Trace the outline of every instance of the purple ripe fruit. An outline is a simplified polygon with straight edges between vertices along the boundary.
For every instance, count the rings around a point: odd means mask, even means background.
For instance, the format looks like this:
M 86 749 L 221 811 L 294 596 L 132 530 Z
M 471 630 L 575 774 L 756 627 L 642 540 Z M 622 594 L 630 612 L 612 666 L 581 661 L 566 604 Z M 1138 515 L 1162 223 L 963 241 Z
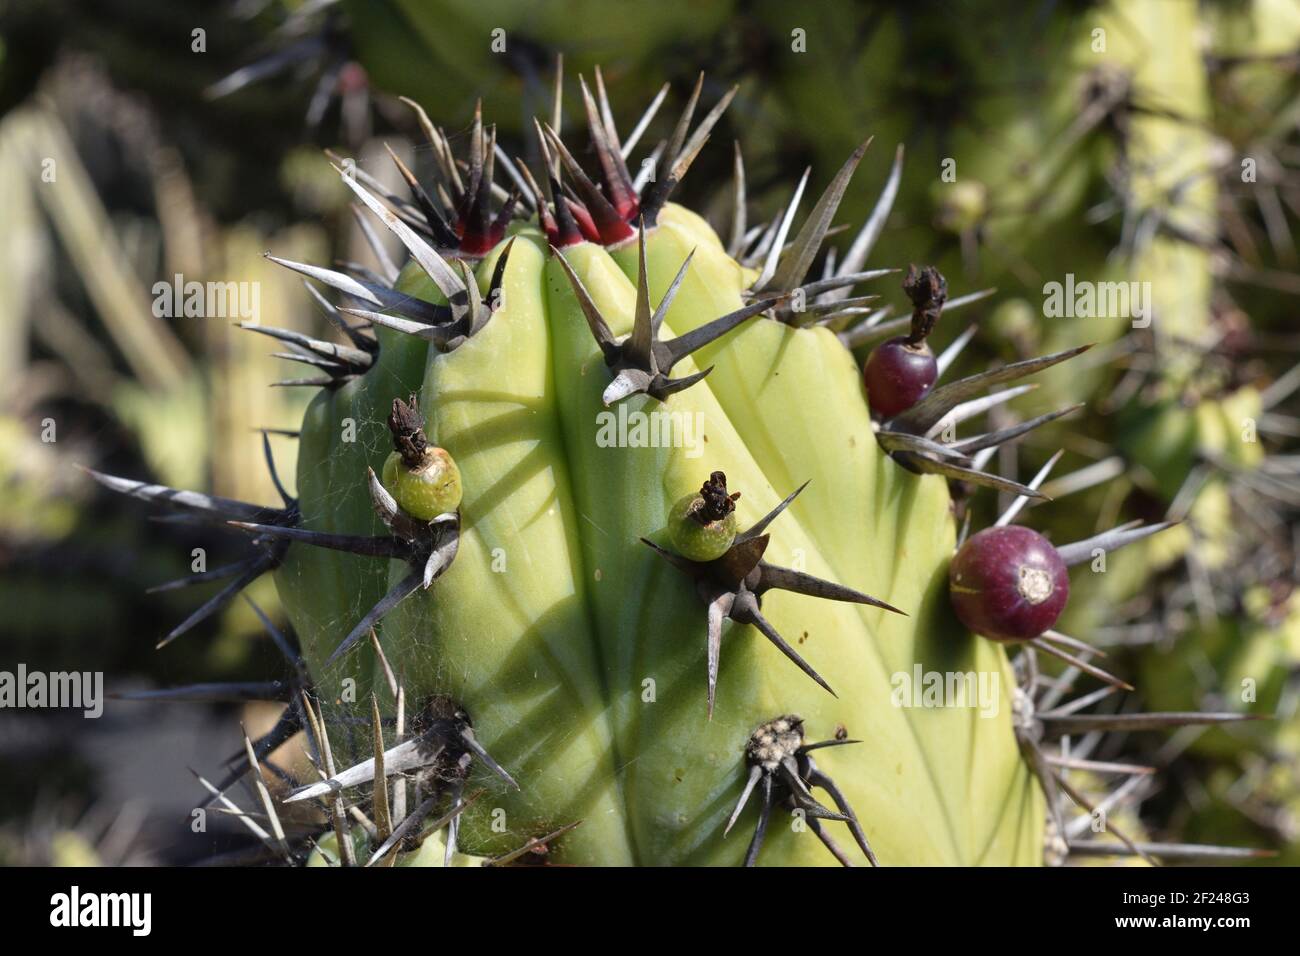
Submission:
M 985 529 L 970 537 L 958 551 L 951 563 L 949 576 L 951 601 L 958 617 L 967 628 L 987 638 L 1002 641 L 1021 641 L 1035 638 L 1053 626 L 1064 608 L 1069 595 L 1069 580 L 1066 566 L 1059 553 L 1042 535 L 1026 527 L 1012 525 Z
M 891 418 L 909 408 L 928 392 L 937 377 L 937 362 L 929 346 L 922 342 L 916 345 L 910 345 L 908 336 L 898 336 L 887 340 L 870 353 L 864 369 L 864 379 L 871 409 L 882 418 Z
M 910 335 L 888 339 L 871 352 L 864 366 L 864 380 L 872 413 L 882 419 L 889 419 L 911 407 L 929 391 L 938 376 L 937 362 L 926 340 L 937 322 L 946 298 L 946 280 L 933 266 L 918 270 L 913 264 L 904 280 L 903 289 L 914 304 Z

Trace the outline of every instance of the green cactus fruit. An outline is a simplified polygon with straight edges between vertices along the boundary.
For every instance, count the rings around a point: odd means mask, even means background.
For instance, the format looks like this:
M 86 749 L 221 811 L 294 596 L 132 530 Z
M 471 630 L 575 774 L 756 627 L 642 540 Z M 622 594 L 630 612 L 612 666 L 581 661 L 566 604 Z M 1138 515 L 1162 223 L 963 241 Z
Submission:
M 395 398 L 389 418 L 389 427 L 398 450 L 393 451 L 384 462 L 382 473 L 383 484 L 404 512 L 427 522 L 458 509 L 463 495 L 460 473 L 454 460 L 445 450 L 429 444 L 423 429 L 424 425 L 413 394 L 409 403 Z
M 669 536 L 678 553 L 692 561 L 707 562 L 721 557 L 730 549 L 737 531 L 734 501 L 741 496 L 739 491 L 728 495 L 725 474 L 715 471 L 697 493 L 685 495 L 673 506 L 668 519 Z

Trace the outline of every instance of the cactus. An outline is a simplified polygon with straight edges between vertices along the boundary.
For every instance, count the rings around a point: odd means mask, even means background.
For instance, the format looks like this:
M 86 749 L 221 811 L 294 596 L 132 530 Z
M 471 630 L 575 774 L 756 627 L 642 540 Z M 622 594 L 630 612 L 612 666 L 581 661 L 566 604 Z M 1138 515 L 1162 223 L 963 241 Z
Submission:
M 401 241 L 412 260 L 400 270 L 376 247 L 383 274 L 276 260 L 342 295 L 338 306 L 313 291 L 348 345 L 290 336 L 291 356 L 322 371 L 300 435 L 297 492 L 272 509 L 98 475 L 111 488 L 246 532 L 255 550 L 210 607 L 231 599 L 248 577 L 272 569 L 295 634 L 270 629 L 290 674 L 263 692 L 287 705 L 278 727 L 248 746 L 227 780 L 207 786 L 216 799 L 291 734 L 305 731 L 318 776 L 276 799 L 260 786 L 265 816 L 314 805 L 327 837 L 316 850 L 262 829 L 269 848 L 286 860 L 331 863 L 513 862 L 528 856 L 582 864 L 1037 864 L 1070 848 L 1063 800 L 1094 807 L 1062 768 L 1105 772 L 1107 764 L 1061 756 L 1054 743 L 1068 734 L 1237 722 L 1246 714 L 1087 714 L 1038 682 L 1038 653 L 1120 688 L 1129 686 L 1090 663 L 1094 647 L 1050 629 L 1066 596 L 1065 568 L 1164 531 L 1168 523 L 1122 527 L 1044 551 L 1054 557 L 1052 616 L 1015 633 L 1014 663 L 1000 633 L 972 634 L 960 595 L 949 596 L 950 566 L 976 543 L 963 502 L 986 486 L 1014 495 L 994 538 L 1039 498 L 1048 467 L 1026 484 L 983 470 L 994 452 L 1071 409 L 960 438 L 942 436 L 1021 395 L 1022 386 L 986 393 L 1079 356 L 1081 347 L 943 381 L 969 333 L 934 359 L 934 377 L 905 403 L 872 405 L 852 349 L 898 329 L 852 290 L 898 270 L 864 268 L 892 200 L 890 188 L 842 256 L 825 249 L 835 214 L 868 144 L 859 145 L 794 232 L 803 186 L 773 222 L 749 229 L 742 188 L 736 188 L 729 245 L 696 214 L 669 201 L 731 97 L 694 123 L 702 85 L 655 154 L 657 177 L 634 181 L 602 82 L 594 96 L 581 84 L 597 171 L 588 173 L 552 127 L 538 123 L 539 169 L 518 165 L 520 192 L 507 195 L 494 184 L 495 133 L 476 113 L 468 160 L 458 163 L 445 136 L 416 108 L 439 174 L 428 187 L 398 163 L 410 197 L 391 195 L 370 175 L 339 169 L 364 211 Z M 907 272 L 913 347 L 973 294 L 948 301 L 943 276 L 929 268 Z M 1090 848 L 1157 858 L 1164 851 L 1112 829 L 1113 840 Z M 455 495 L 433 496 L 417 476 L 426 467 L 455 478 Z M 947 678 L 951 700 L 930 701 L 932 677 Z M 735 825 L 751 831 L 749 843 L 725 837 Z M 977 716 L 974 688 L 992 688 Z

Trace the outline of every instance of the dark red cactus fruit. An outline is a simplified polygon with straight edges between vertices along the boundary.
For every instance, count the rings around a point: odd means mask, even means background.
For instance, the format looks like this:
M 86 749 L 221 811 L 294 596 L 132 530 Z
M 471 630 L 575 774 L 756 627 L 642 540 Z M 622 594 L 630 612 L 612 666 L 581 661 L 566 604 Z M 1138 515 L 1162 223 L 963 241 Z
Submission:
M 951 562 L 949 575 L 951 601 L 958 617 L 970 630 L 987 638 L 1002 641 L 1024 641 L 1038 636 L 1053 626 L 1067 603 L 1069 592 L 1069 580 L 1066 565 L 1057 551 L 1041 534 L 1022 526 L 1010 525 L 982 530 L 965 541 Z
M 910 408 L 928 392 L 936 380 L 938 372 L 936 360 L 929 346 L 923 342 L 911 346 L 908 336 L 899 336 L 885 341 L 871 352 L 864 366 L 864 380 L 871 410 L 882 419 L 888 419 Z
M 946 280 L 933 266 L 920 269 L 911 264 L 903 283 L 903 290 L 913 304 L 910 335 L 888 339 L 871 352 L 864 366 L 863 374 L 871 411 L 880 419 L 889 419 L 913 406 L 930 390 L 938 376 L 937 362 L 926 340 L 936 325 L 946 300 L 947 291 Z

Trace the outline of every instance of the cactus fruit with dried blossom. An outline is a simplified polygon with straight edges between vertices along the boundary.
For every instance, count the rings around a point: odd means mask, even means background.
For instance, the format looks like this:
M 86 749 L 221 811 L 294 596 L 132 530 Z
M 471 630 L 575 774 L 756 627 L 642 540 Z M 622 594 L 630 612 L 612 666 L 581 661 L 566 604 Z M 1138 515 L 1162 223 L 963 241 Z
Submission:
M 300 429 L 297 493 L 267 508 L 98 475 L 109 487 L 248 534 L 253 552 L 199 616 L 233 597 L 250 576 L 273 570 L 295 633 L 285 635 L 264 619 L 289 668 L 263 695 L 286 705 L 279 723 L 234 761 L 228 780 L 204 784 L 216 799 L 250 772 L 272 830 L 242 818 L 283 860 L 354 864 L 550 861 L 583 864 L 1035 864 L 1062 856 L 1075 842 L 1064 799 L 1091 813 L 1095 802 L 1067 774 L 1118 772 L 1059 744 L 1071 735 L 1233 722 L 1240 714 L 1082 712 L 1125 683 L 1090 663 L 1096 649 L 1041 622 L 978 636 L 949 573 L 978 542 L 1031 531 L 1016 524 L 1049 471 L 1024 484 L 986 469 L 995 451 L 1073 409 L 957 437 L 956 430 L 1023 393 L 1022 386 L 992 391 L 1078 356 L 1080 347 L 942 381 L 970 335 L 964 331 L 938 357 L 927 389 L 875 407 L 852 349 L 899 330 L 853 289 L 898 270 L 866 267 L 892 199 L 889 189 L 842 255 L 827 253 L 826 237 L 867 142 L 855 150 L 795 231 L 804 183 L 780 216 L 751 228 L 738 182 L 728 244 L 699 216 L 669 201 L 731 96 L 695 124 L 701 84 L 638 183 L 598 74 L 595 95 L 581 84 L 596 167 L 587 171 L 551 125 L 537 124 L 541 165 L 511 164 L 511 193 L 494 182 L 495 132 L 476 115 L 465 161 L 417 107 L 437 173 L 426 183 L 398 163 L 410 195 L 392 195 L 369 173 L 339 169 L 368 227 L 391 230 L 412 258 L 400 271 L 375 243 L 380 270 L 282 263 L 339 295 L 338 304 L 313 291 L 347 345 L 282 334 L 320 389 Z M 1068 594 L 1063 569 L 1166 529 L 1158 522 L 1051 547 L 1052 607 Z M 944 277 L 928 268 L 908 275 L 918 341 L 973 295 L 947 300 Z M 275 797 L 262 781 L 266 754 L 301 730 L 316 774 Z M 951 480 L 963 500 L 987 487 L 1016 496 L 991 533 L 958 534 Z M 1213 857 L 1229 850 L 1139 844 L 1115 829 L 1086 852 Z M 318 828 L 312 839 L 287 838 L 279 817 L 309 811 Z M 413 478 L 426 465 L 459 487 L 441 497 Z M 1066 704 L 1059 699 L 1081 674 L 1110 685 Z M 1039 652 L 1072 668 L 1050 686 L 1039 681 Z M 1023 577 L 1014 567 L 992 567 L 989 580 Z M 1013 562 L 996 548 L 981 561 Z

